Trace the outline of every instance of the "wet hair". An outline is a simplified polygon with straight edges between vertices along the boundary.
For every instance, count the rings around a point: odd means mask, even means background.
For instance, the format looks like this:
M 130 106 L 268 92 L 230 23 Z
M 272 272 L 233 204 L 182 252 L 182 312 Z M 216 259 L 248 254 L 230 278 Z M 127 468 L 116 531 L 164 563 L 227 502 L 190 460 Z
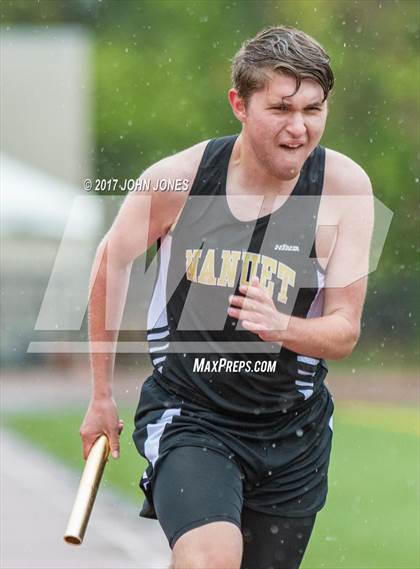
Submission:
M 318 83 L 323 89 L 325 102 L 334 84 L 334 75 L 329 63 L 330 59 L 321 45 L 315 40 L 304 32 L 295 28 L 282 26 L 264 29 L 253 38 L 244 43 L 234 57 L 232 63 L 232 82 L 240 97 L 247 102 L 252 94 L 264 88 L 270 77 L 270 72 L 282 73 L 294 77 L 296 81 L 296 88 L 292 96 L 298 91 L 302 80 L 310 79 Z

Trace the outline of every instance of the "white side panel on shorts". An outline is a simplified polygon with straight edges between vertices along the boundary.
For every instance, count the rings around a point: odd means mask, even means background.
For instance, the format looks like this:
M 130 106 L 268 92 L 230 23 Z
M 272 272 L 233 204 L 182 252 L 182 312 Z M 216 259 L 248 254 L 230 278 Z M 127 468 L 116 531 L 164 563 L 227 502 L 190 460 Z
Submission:
M 145 442 L 145 456 L 151 463 L 153 467 L 159 455 L 159 446 L 162 435 L 166 425 L 172 422 L 174 416 L 179 416 L 181 412 L 181 408 L 173 408 L 171 409 L 167 409 L 155 423 L 152 423 L 147 426 L 147 438 Z

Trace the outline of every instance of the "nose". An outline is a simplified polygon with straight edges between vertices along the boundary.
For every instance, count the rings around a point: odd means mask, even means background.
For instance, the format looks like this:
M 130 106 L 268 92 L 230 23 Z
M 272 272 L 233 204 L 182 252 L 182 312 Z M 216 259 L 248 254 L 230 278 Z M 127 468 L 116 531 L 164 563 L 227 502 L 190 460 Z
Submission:
M 294 112 L 296 113 L 291 113 L 290 119 L 287 124 L 286 129 L 294 138 L 299 138 L 305 134 L 306 130 L 306 126 L 302 114 L 298 112 Z

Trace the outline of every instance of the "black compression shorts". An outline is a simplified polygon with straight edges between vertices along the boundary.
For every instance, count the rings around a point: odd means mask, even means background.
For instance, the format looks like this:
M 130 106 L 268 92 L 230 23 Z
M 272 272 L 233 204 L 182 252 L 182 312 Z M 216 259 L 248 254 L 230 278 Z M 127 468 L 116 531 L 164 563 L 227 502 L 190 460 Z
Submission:
M 219 453 L 209 450 L 205 451 L 199 447 L 179 447 L 172 450 L 161 462 L 154 484 L 153 495 L 155 511 L 172 549 L 179 537 L 188 531 L 214 521 L 227 521 L 233 523 L 242 531 L 244 548 L 241 569 L 297 569 L 302 559 L 314 525 L 316 514 L 307 517 L 289 518 L 257 512 L 243 506 L 242 483 L 241 473 L 233 461 Z
M 244 537 L 244 562 L 252 569 L 252 562 L 262 559 L 264 550 L 270 559 L 267 567 L 280 560 L 283 568 L 298 567 L 310 535 L 316 514 L 324 505 L 327 493 L 327 475 L 332 439 L 331 421 L 333 405 L 329 391 L 325 389 L 299 409 L 269 422 L 260 417 L 244 420 L 220 414 L 191 401 L 187 401 L 165 389 L 151 375 L 143 385 L 135 420 L 136 427 L 133 438 L 140 454 L 147 458 L 149 465 L 140 482 L 146 497 L 141 513 L 143 517 L 158 518 L 172 548 L 182 533 L 215 520 L 231 521 L 241 529 Z M 286 566 L 281 558 L 285 556 L 291 563 Z M 269 533 L 261 531 L 263 527 L 269 527 Z M 255 560 L 251 555 L 259 551 Z

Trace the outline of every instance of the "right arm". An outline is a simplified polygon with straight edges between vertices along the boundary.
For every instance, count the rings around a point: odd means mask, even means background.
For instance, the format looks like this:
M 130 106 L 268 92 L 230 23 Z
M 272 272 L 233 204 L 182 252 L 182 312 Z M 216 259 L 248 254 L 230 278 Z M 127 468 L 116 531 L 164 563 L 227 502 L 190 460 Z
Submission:
M 127 294 L 132 265 L 134 260 L 145 252 L 159 238 L 166 234 L 186 201 L 189 191 L 181 192 L 171 192 L 149 191 L 128 194 L 111 228 L 101 242 L 97 250 L 91 273 L 88 309 L 88 325 L 92 382 L 91 400 L 80 430 L 83 448 L 83 455 L 86 460 L 93 443 L 104 432 L 109 438 L 112 456 L 117 459 L 119 452 L 119 435 L 123 427 L 122 422 L 118 418 L 118 413 L 112 390 L 116 345 Z M 178 154 L 165 159 L 152 166 L 142 174 L 141 179 L 150 181 L 153 188 L 159 178 L 177 178 L 188 179 L 190 191 L 200 161 L 207 142 L 203 142 Z

